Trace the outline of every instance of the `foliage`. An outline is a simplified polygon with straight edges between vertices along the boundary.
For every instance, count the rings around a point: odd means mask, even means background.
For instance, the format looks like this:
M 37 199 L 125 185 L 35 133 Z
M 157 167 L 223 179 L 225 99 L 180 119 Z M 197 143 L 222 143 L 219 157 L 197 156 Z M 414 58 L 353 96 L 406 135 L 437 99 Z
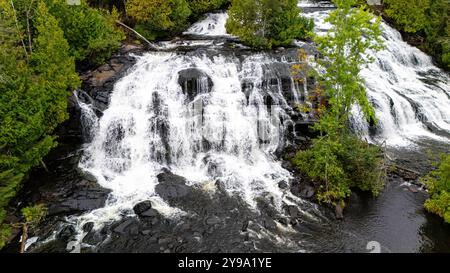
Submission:
M 429 193 L 429 199 L 426 200 L 425 204 L 425 208 L 429 211 L 438 215 L 443 218 L 444 218 L 445 222 L 450 223 L 450 154 L 441 156 L 441 162 L 437 165 L 437 169 L 436 169 L 423 178 L 424 182 L 427 184 Z
M 377 195 L 383 184 L 384 179 L 379 148 L 370 146 L 360 140 L 349 132 L 348 121 L 352 107 L 358 105 L 366 118 L 373 122 L 377 121 L 373 109 L 368 100 L 363 82 L 359 74 L 363 65 L 374 60 L 369 56 L 370 52 L 381 49 L 380 28 L 380 18 L 376 18 L 363 7 L 352 8 L 357 4 L 357 0 L 334 0 L 337 9 L 330 14 L 326 21 L 332 25 L 330 32 L 324 36 L 315 37 L 322 58 L 316 61 L 325 72 L 317 75 L 323 94 L 328 100 L 328 106 L 322 115 L 319 122 L 314 125 L 314 129 L 320 132 L 320 137 L 313 141 L 310 149 L 298 152 L 293 161 L 296 166 L 314 180 L 320 183 L 318 195 L 319 201 L 335 204 L 341 201 L 351 193 L 350 188 L 357 187 Z
M 387 4 L 387 8 L 385 11 L 388 16 L 394 19 L 396 23 L 400 26 L 407 32 L 416 32 L 424 28 L 427 20 L 426 12 L 430 4 L 430 0 L 385 0 L 384 3 Z
M 313 28 L 313 21 L 300 16 L 301 11 L 297 4 L 298 0 L 232 0 L 226 27 L 227 31 L 232 34 L 239 37 L 241 41 L 255 48 L 270 48 L 285 45 L 290 45 L 294 39 L 303 39 L 310 35 Z
M 34 205 L 22 208 L 22 210 L 21 211 L 25 221 L 24 221 L 27 225 L 32 226 L 38 223 L 45 217 L 47 213 L 47 209 L 41 204 L 37 204 L 39 205 Z
M 44 2 L 38 2 L 33 18 L 33 45 L 31 51 L 24 41 L 26 32 L 10 1 L 6 0 L 0 0 L 0 77 L 1 81 L 0 88 L 0 227 L 1 239 L 5 239 L 8 233 L 5 229 L 4 221 L 6 214 L 4 208 L 20 188 L 20 183 L 31 168 L 41 163 L 42 158 L 56 145 L 55 139 L 52 133 L 56 126 L 67 118 L 66 114 L 68 91 L 79 86 L 79 80 L 75 70 L 74 60 L 68 53 L 69 46 L 60 27 L 56 18 L 50 14 Z M 4 243 L 0 239 L 0 246 Z
M 119 47 L 121 42 L 125 37 L 124 33 L 114 25 L 116 18 L 106 11 L 102 12 L 96 9 L 89 7 L 86 2 L 82 0 L 81 5 L 67 5 L 65 0 L 47 0 L 51 14 L 58 18 L 59 24 L 63 31 L 65 37 L 69 43 L 71 56 L 74 56 L 76 61 L 86 61 L 92 64 L 96 65 L 100 64 L 110 57 Z
M 229 3 L 229 0 L 188 0 L 189 4 L 191 10 L 193 15 L 195 18 L 204 13 L 209 11 L 218 9 L 225 5 L 227 3 Z
M 321 202 L 336 204 L 337 201 L 342 200 L 349 196 L 351 192 L 350 188 L 355 187 L 365 191 L 371 191 L 374 195 L 378 195 L 383 186 L 384 173 L 382 167 L 382 160 L 380 147 L 374 146 L 370 146 L 361 140 L 355 135 L 344 134 L 336 138 L 322 137 L 314 139 L 310 149 L 298 152 L 291 161 L 303 172 L 316 181 L 319 185 L 319 189 L 317 198 Z
M 129 0 L 126 5 L 127 14 L 133 17 L 137 22 L 136 29 L 143 34 L 149 39 L 156 39 L 157 37 L 167 35 L 181 30 L 187 25 L 187 21 L 191 13 L 188 3 L 184 0 Z
M 386 0 L 387 7 L 385 10 L 386 15 L 391 18 L 400 29 L 409 33 L 418 33 L 426 39 L 422 48 L 434 56 L 438 62 L 448 69 L 450 68 L 450 16 L 449 12 L 450 6 L 448 0 Z

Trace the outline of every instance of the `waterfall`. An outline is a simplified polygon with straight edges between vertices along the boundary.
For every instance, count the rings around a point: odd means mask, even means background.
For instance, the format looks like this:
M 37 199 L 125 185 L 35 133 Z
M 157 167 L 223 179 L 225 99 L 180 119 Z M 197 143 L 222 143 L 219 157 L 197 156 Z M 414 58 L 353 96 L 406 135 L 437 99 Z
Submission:
M 305 201 L 278 187 L 279 183 L 290 179 L 291 175 L 274 155 L 290 143 L 287 135 L 295 133 L 295 122 L 292 118 L 293 107 L 304 101 L 308 91 L 306 79 L 303 86 L 298 86 L 290 76 L 290 66 L 294 62 L 292 56 L 277 57 L 269 53 L 247 53 L 237 56 L 219 49 L 215 51 L 198 50 L 193 53 L 148 53 L 138 58 L 136 65 L 116 84 L 111 95 L 108 108 L 99 119 L 87 104 L 81 104 L 84 122 L 91 125 L 92 141 L 86 144 L 80 168 L 94 175 L 102 187 L 110 189 L 111 193 L 104 207 L 70 219 L 78 228 L 80 242 L 83 235 L 81 228 L 86 222 L 94 222 L 94 229 L 98 230 L 105 224 L 134 214 L 132 208 L 139 201 L 150 200 L 154 208 L 166 218 L 178 218 L 188 213 L 178 208 L 172 207 L 156 193 L 157 175 L 166 169 L 187 179 L 188 186 L 209 189 L 219 181 L 229 195 L 238 196 L 252 208 L 256 208 L 256 198 L 263 195 L 271 197 L 274 207 L 280 211 L 284 203 L 298 205 Z M 375 54 L 376 60 L 362 71 L 370 100 L 375 108 L 379 124 L 376 129 L 369 128 L 357 109 L 353 112 L 353 126 L 362 136 L 374 142 L 385 142 L 392 146 L 406 146 L 418 138 L 426 137 L 448 142 L 450 131 L 449 75 L 434 66 L 429 56 L 405 43 L 397 31 L 383 23 L 383 38 L 387 48 Z M 184 34 L 206 36 L 205 40 L 187 40 L 162 43 L 165 49 L 172 49 L 182 45 L 215 47 L 213 36 L 229 36 L 225 31 L 226 13 L 214 13 L 190 28 Z M 298 4 L 305 9 L 305 16 L 315 19 L 317 33 L 322 34 L 331 27 L 324 21 L 330 10 L 329 2 L 321 2 L 319 10 L 311 1 L 302 1 Z M 301 46 L 306 44 L 296 41 L 296 45 Z
M 375 130 L 370 130 L 357 108 L 353 112 L 353 126 L 363 138 L 378 143 L 385 142 L 388 146 L 407 147 L 415 147 L 414 142 L 423 138 L 427 138 L 445 142 L 449 142 L 450 130 L 450 81 L 449 74 L 434 66 L 430 57 L 418 49 L 407 44 L 402 38 L 400 33 L 382 21 L 382 39 L 386 49 L 372 54 L 377 59 L 362 70 L 361 75 L 365 82 L 369 99 L 374 107 L 379 124 Z M 299 6 L 305 10 L 304 16 L 315 20 L 315 31 L 319 36 L 324 34 L 332 27 L 325 20 L 331 9 L 315 8 L 319 6 L 310 1 L 300 1 Z
M 273 155 L 277 150 L 286 146 L 288 127 L 294 127 L 288 113 L 299 99 L 298 95 L 305 87 L 297 88 L 291 78 L 281 77 L 282 69 L 289 75 L 290 64 L 285 60 L 278 60 L 265 54 L 252 54 L 242 59 L 232 56 L 198 54 L 194 56 L 189 56 L 171 53 L 148 53 L 141 57 L 130 73 L 117 83 L 111 96 L 109 107 L 97 122 L 95 137 L 87 145 L 79 167 L 95 176 L 101 186 L 112 190 L 105 207 L 76 218 L 79 226 L 92 220 L 98 228 L 107 222 L 119 219 L 124 214 L 133 214 L 132 207 L 140 201 L 151 200 L 155 208 L 166 217 L 176 217 L 184 214 L 182 210 L 171 207 L 155 193 L 155 187 L 158 183 L 157 175 L 165 168 L 186 178 L 190 186 L 201 188 L 212 181 L 220 181 L 230 195 L 240 196 L 252 208 L 256 207 L 255 198 L 267 193 L 274 198 L 274 206 L 281 210 L 285 194 L 278 186 L 279 181 L 288 181 L 291 175 Z M 88 110 L 86 117 L 93 117 Z

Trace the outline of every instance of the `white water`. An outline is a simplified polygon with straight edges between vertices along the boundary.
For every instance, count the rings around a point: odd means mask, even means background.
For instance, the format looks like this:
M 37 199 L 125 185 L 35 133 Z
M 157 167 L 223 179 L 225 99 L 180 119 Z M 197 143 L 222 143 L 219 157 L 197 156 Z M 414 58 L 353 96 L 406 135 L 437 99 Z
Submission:
M 290 107 L 284 98 L 280 83 L 273 88 L 263 88 L 263 81 L 271 71 L 268 66 L 277 61 L 262 54 L 253 55 L 241 61 L 234 57 L 217 56 L 210 58 L 206 56 L 190 57 L 169 53 L 149 53 L 139 59 L 132 72 L 117 83 L 112 94 L 109 107 L 97 123 L 94 140 L 86 147 L 80 167 L 96 176 L 101 186 L 112 190 L 105 207 L 86 214 L 74 220 L 80 229 L 84 223 L 92 221 L 97 229 L 107 222 L 120 219 L 124 215 L 133 215 L 132 208 L 138 201 L 151 200 L 154 208 L 167 217 L 175 217 L 184 213 L 179 209 L 170 207 L 155 192 L 155 187 L 158 183 L 157 176 L 163 167 L 170 168 L 172 172 L 187 178 L 190 185 L 214 192 L 214 181 L 221 181 L 229 194 L 241 196 L 251 207 L 256 208 L 255 198 L 266 193 L 274 197 L 274 206 L 281 210 L 282 202 L 291 204 L 303 201 L 290 195 L 290 200 L 283 200 L 284 193 L 278 186 L 279 181 L 288 181 L 290 175 L 273 156 L 274 150 L 285 145 L 286 127 L 289 123 L 289 117 L 284 111 Z M 178 72 L 193 67 L 209 76 L 213 84 L 211 92 L 207 90 L 208 81 L 202 81 L 199 93 L 191 103 L 178 82 Z M 264 96 L 269 93 L 274 102 L 270 110 L 264 103 Z M 241 87 L 242 82 L 252 83 L 247 98 Z M 210 148 L 202 147 L 203 140 L 208 140 Z M 298 92 L 294 87 L 293 92 Z
M 192 25 L 184 34 L 198 35 L 203 36 L 230 36 L 226 31 L 225 25 L 229 15 L 225 12 L 220 13 L 213 13 L 207 14 L 206 18 Z
M 264 71 L 274 60 L 263 54 L 255 54 L 240 61 L 233 57 L 218 56 L 212 57 L 201 56 L 191 57 L 168 53 L 151 53 L 141 57 L 131 72 L 116 84 L 110 100 L 110 105 L 100 120 L 95 120 L 93 113 L 83 105 L 83 110 L 94 125 L 93 141 L 88 144 L 80 167 L 96 176 L 100 185 L 112 190 L 105 207 L 72 219 L 81 231 L 82 224 L 93 221 L 97 230 L 105 223 L 117 220 L 126 215 L 133 215 L 132 208 L 138 201 L 151 200 L 154 208 L 166 217 L 176 217 L 186 213 L 165 203 L 155 192 L 155 187 L 158 183 L 157 176 L 163 167 L 168 167 L 175 173 L 188 179 L 189 185 L 214 193 L 215 181 L 221 180 L 229 194 L 241 196 L 251 207 L 255 207 L 255 198 L 267 193 L 274 197 L 275 206 L 280 208 L 282 203 L 297 204 L 303 201 L 278 189 L 278 181 L 288 180 L 290 175 L 273 156 L 274 151 L 285 144 L 284 136 L 289 119 L 285 112 L 289 107 L 279 85 L 270 91 L 262 90 L 262 81 L 268 79 Z M 397 146 L 411 145 L 411 141 L 424 136 L 449 141 L 426 130 L 423 120 L 444 131 L 450 132 L 450 117 L 449 80 L 447 75 L 435 67 L 428 56 L 403 42 L 397 31 L 383 23 L 383 30 L 386 49 L 376 54 L 377 61 L 363 71 L 369 97 L 373 100 L 380 125 L 379 133 L 371 140 L 380 141 L 386 140 L 388 145 Z M 213 85 L 210 93 L 204 85 L 192 103 L 187 98 L 178 82 L 178 72 L 194 67 L 211 77 Z M 207 36 L 226 36 L 224 14 L 215 14 L 191 27 L 186 33 Z M 329 11 L 321 11 L 305 14 L 315 19 L 317 32 L 325 31 L 331 27 L 322 22 Z M 355 110 L 355 126 L 369 139 L 367 124 L 361 120 Z M 270 112 L 264 104 L 265 92 L 269 92 L 276 101 Z M 428 85 L 420 80 L 422 72 L 436 80 L 435 86 Z M 240 87 L 244 83 L 252 83 L 248 100 Z M 204 138 L 210 143 L 210 150 L 201 145 Z M 407 99 L 416 102 L 419 110 L 415 111 Z M 293 89 L 293 97 L 297 99 L 299 90 Z M 417 111 L 422 115 L 422 119 L 417 118 Z M 279 122 L 282 116 L 284 125 Z
M 361 75 L 365 82 L 369 98 L 375 109 L 379 124 L 376 136 L 369 137 L 368 126 L 356 109 L 354 113 L 354 125 L 364 138 L 380 143 L 385 142 L 389 146 L 414 147 L 414 141 L 423 138 L 428 138 L 446 142 L 450 142 L 448 136 L 450 132 L 450 79 L 448 74 L 433 65 L 431 57 L 404 42 L 399 32 L 383 22 L 381 26 L 385 49 L 374 54 L 376 61 L 363 69 Z M 313 18 L 315 23 L 315 32 L 320 35 L 325 34 L 331 27 L 330 23 L 324 22 L 330 11 L 326 9 L 312 12 L 304 13 L 305 17 Z M 426 124 L 447 135 L 447 137 L 440 136 L 432 132 L 427 128 Z M 299 7 L 309 7 L 313 6 L 311 1 L 299 1 Z

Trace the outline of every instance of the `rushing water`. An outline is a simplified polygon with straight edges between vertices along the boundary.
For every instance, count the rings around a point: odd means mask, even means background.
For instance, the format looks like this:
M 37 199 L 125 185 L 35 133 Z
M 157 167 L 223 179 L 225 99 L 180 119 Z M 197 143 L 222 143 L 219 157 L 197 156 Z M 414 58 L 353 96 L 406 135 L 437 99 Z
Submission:
M 180 208 L 170 205 L 156 193 L 157 176 L 165 168 L 187 179 L 189 186 L 214 193 L 214 181 L 220 181 L 228 194 L 244 200 L 248 208 L 257 212 L 257 198 L 261 196 L 272 200 L 272 205 L 278 213 L 283 214 L 283 205 L 297 205 L 304 218 L 320 224 L 309 234 L 283 230 L 275 238 L 281 240 L 279 236 L 292 238 L 295 243 L 290 245 L 290 251 L 362 251 L 369 240 L 382 241 L 383 251 L 423 251 L 417 228 L 425 223 L 422 211 L 416 215 L 411 226 L 404 213 L 416 213 L 423 201 L 424 192 L 415 202 L 412 192 L 405 197 L 402 185 L 397 181 L 392 182 L 380 200 L 370 201 L 371 206 L 354 200 L 355 206 L 349 208 L 349 219 L 333 228 L 316 206 L 278 187 L 279 183 L 289 181 L 291 174 L 283 168 L 275 153 L 288 145 L 290 140 L 286 137 L 295 127 L 291 118 L 292 108 L 307 97 L 307 83 L 300 87 L 290 78 L 289 69 L 292 59 L 288 57 L 279 58 L 268 53 L 250 53 L 239 55 L 221 53 L 220 48 L 215 51 L 181 54 L 173 52 L 148 53 L 140 57 L 130 72 L 115 85 L 107 110 L 98 119 L 88 104 L 81 103 L 88 141 L 79 167 L 95 176 L 101 186 L 112 191 L 104 207 L 69 219 L 77 227 L 79 243 L 83 238 L 82 226 L 88 222 L 94 222 L 96 230 L 127 215 L 133 216 L 133 205 L 144 200 L 150 200 L 154 208 L 167 219 L 180 219 L 189 213 Z M 384 142 L 393 149 L 417 148 L 421 142 L 435 141 L 447 148 L 450 132 L 450 108 L 449 75 L 433 65 L 431 58 L 419 50 L 406 44 L 396 30 L 383 23 L 383 38 L 386 48 L 375 55 L 376 61 L 363 70 L 362 75 L 366 82 L 369 97 L 375 108 L 379 124 L 376 129 L 370 129 L 355 109 L 353 126 L 367 139 L 379 143 Z M 227 13 L 214 13 L 189 28 L 184 34 L 206 38 L 201 41 L 185 41 L 186 44 L 216 47 L 214 39 L 228 37 L 225 28 Z M 305 16 L 315 19 L 317 33 L 322 34 L 331 27 L 324 20 L 332 7 L 328 2 L 301 1 L 298 5 L 305 9 Z M 168 49 L 179 47 L 179 43 L 165 42 L 164 47 Z M 409 226 L 408 232 L 402 234 L 398 228 Z M 386 229 L 386 223 L 397 228 Z

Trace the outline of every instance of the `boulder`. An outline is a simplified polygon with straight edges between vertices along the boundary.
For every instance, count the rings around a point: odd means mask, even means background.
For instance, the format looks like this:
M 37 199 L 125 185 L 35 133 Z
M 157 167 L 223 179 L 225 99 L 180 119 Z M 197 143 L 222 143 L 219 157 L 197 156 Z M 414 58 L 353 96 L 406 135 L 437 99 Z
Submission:
M 133 207 L 133 211 L 134 211 L 136 215 L 141 216 L 141 214 L 152 208 L 152 204 L 151 201 L 147 200 L 148 201 L 145 201 L 138 203 Z
M 159 183 L 155 188 L 156 193 L 164 199 L 169 200 L 173 200 L 180 199 L 186 196 L 190 192 L 190 188 L 186 184 L 185 178 L 174 174 L 166 170 L 165 172 L 161 173 L 157 176 Z
M 179 74 L 178 82 L 182 89 L 184 94 L 188 97 L 189 101 L 192 101 L 198 94 L 210 92 L 213 86 L 213 83 L 210 77 L 204 72 L 194 68 L 190 68 L 180 71 Z

